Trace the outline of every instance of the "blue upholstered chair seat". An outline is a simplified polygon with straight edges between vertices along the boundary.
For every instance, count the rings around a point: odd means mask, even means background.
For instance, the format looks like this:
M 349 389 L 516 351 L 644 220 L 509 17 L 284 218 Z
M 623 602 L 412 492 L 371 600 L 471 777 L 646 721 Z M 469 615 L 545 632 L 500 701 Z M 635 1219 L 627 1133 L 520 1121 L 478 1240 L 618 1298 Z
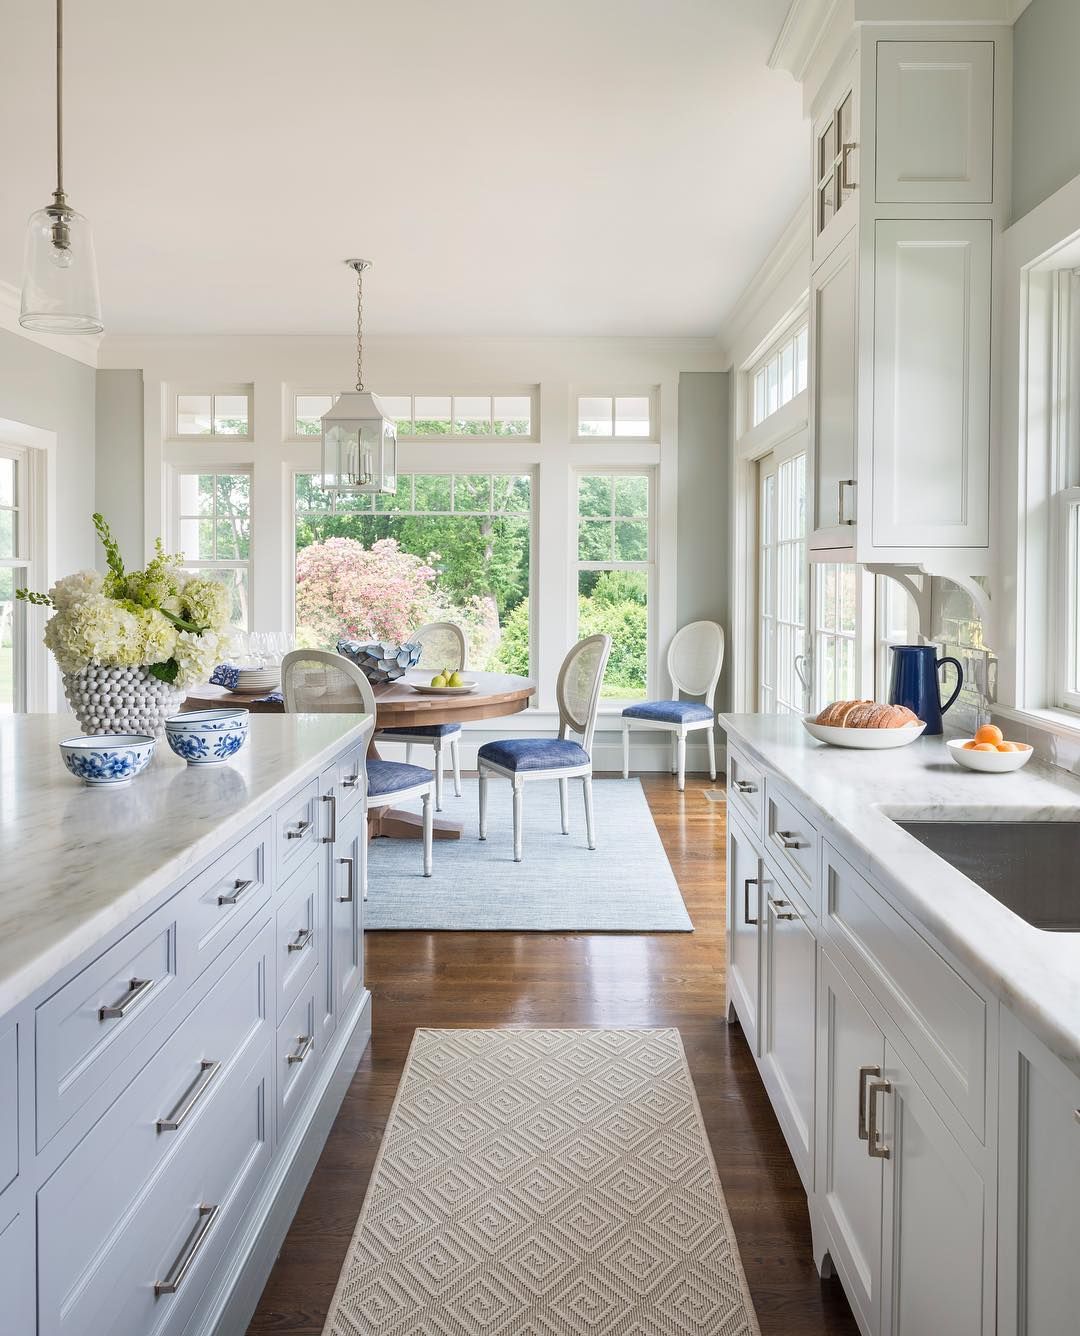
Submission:
M 423 726 L 379 729 L 379 735 L 390 737 L 396 735 L 418 737 L 447 737 L 461 732 L 461 723 L 452 722 L 442 724 Z
M 705 703 L 682 700 L 644 702 L 626 707 L 622 712 L 623 717 L 636 718 L 657 722 L 676 724 L 713 720 L 713 710 Z
M 378 796 L 399 791 L 432 782 L 434 777 L 433 772 L 422 767 L 410 764 L 373 759 L 368 759 L 367 764 L 368 788 L 369 796 Z
M 589 754 L 578 743 L 565 739 L 538 738 L 501 739 L 484 744 L 478 751 L 478 757 L 504 769 L 517 772 L 569 768 L 590 764 Z

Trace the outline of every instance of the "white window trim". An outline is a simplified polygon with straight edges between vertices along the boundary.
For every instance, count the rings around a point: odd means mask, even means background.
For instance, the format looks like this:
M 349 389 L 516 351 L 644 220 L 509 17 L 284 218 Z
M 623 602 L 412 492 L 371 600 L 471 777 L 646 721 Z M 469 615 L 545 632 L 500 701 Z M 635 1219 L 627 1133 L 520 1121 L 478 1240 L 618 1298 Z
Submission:
M 798 399 L 807 396 L 809 381 L 809 320 L 808 311 L 804 309 L 793 318 L 789 319 L 763 350 L 757 353 L 742 370 L 741 381 L 741 392 L 744 397 L 742 420 L 746 425 L 745 436 L 749 436 L 764 426 Z M 785 347 L 795 341 L 800 333 L 805 333 L 807 338 L 807 384 L 800 390 L 795 390 L 791 397 L 766 414 L 759 423 L 754 424 L 754 407 L 755 383 L 758 373 L 767 367 Z M 793 384 L 797 371 L 797 362 L 793 361 Z
M 219 448 L 232 443 L 250 443 L 254 440 L 255 420 L 254 383 L 170 383 L 165 387 L 163 433 L 165 441 L 171 444 L 196 445 L 213 444 Z M 246 397 L 248 406 L 247 419 L 248 433 L 208 434 L 180 433 L 178 429 L 178 398 L 185 395 Z
M 449 397 L 451 401 L 450 414 L 453 423 L 455 398 L 485 397 L 491 400 L 493 413 L 495 399 L 505 397 L 529 398 L 530 402 L 530 428 L 528 433 L 511 435 L 447 433 L 436 435 L 399 432 L 398 441 L 421 444 L 444 442 L 463 443 L 491 446 L 504 450 L 512 444 L 537 444 L 540 434 L 540 404 L 539 385 L 535 384 L 465 387 L 459 384 L 451 388 L 426 388 L 396 391 L 382 385 L 373 391 L 382 398 L 408 398 L 412 407 L 411 418 L 415 421 L 415 400 L 419 397 Z M 297 397 L 303 395 L 337 396 L 343 391 L 320 386 L 285 384 L 282 395 L 282 439 L 287 445 L 308 444 L 321 438 L 313 435 L 300 435 L 295 431 Z M 502 473 L 502 467 L 492 467 L 489 471 Z M 459 473 L 467 470 L 455 469 Z
M 660 387 L 656 385 L 645 386 L 639 385 L 596 386 L 588 387 L 573 385 L 571 389 L 569 412 L 572 444 L 592 447 L 636 443 L 658 443 L 660 438 Z M 649 430 L 645 435 L 615 435 L 616 399 L 630 397 L 647 397 L 649 402 Z M 580 422 L 579 400 L 590 397 L 610 399 L 612 403 L 612 433 L 608 435 L 582 435 L 579 430 Z

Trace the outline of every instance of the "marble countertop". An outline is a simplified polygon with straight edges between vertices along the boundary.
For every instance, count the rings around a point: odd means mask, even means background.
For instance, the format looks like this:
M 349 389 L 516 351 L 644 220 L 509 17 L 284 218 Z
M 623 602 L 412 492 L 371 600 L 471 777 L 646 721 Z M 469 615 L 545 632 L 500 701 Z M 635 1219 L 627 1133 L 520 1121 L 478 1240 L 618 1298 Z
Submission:
M 160 739 L 150 767 L 127 786 L 92 788 L 81 784 L 64 769 L 57 743 L 79 732 L 69 715 L 13 715 L 0 720 L 0 1017 L 205 857 L 271 810 L 304 778 L 318 773 L 342 748 L 371 729 L 369 717 L 322 714 L 251 716 L 248 744 L 231 761 L 219 766 L 189 767 Z
M 1080 933 L 1046 932 L 1027 923 L 897 825 L 896 820 L 974 820 L 1019 821 L 1080 820 L 1080 779 L 1034 760 L 1018 772 L 997 775 L 965 771 L 948 756 L 943 738 L 922 738 L 905 748 L 876 752 L 829 747 L 812 739 L 795 716 L 720 715 L 720 724 L 737 744 L 780 777 L 824 816 L 821 834 L 835 841 L 848 860 L 984 982 L 1051 1049 L 1080 1075 Z

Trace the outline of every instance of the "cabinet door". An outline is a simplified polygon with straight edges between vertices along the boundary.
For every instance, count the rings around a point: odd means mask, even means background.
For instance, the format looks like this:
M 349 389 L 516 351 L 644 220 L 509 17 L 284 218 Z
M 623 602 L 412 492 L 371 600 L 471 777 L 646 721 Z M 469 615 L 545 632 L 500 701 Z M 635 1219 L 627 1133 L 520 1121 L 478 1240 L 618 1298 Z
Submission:
M 763 864 L 765 899 L 765 928 L 762 977 L 761 1073 L 793 1158 L 807 1192 L 812 1191 L 816 985 L 816 941 L 791 894 L 769 877 Z
M 987 220 L 909 220 L 878 220 L 874 242 L 873 485 L 873 543 L 875 547 L 986 547 L 989 523 L 991 222 Z
M 758 1027 L 760 967 L 760 857 L 752 839 L 737 822 L 729 818 L 728 839 L 728 980 L 728 1002 L 736 1010 L 747 1041 L 754 1053 L 758 1053 Z
M 842 85 L 814 125 L 812 178 L 814 182 L 813 254 L 817 261 L 826 256 L 855 221 L 856 208 L 854 203 L 858 186 L 858 159 L 856 91 L 852 81 Z
M 855 233 L 850 234 L 814 274 L 811 281 L 811 439 L 814 480 L 813 530 L 836 531 L 834 546 L 851 544 L 850 527 L 856 518 L 856 352 L 857 320 L 856 313 L 857 267 Z
M 881 1031 L 853 991 L 826 950 L 821 951 L 819 961 L 821 979 L 818 1002 L 818 1080 L 816 1118 L 816 1178 L 819 1207 L 830 1235 L 830 1254 L 844 1284 L 846 1294 L 865 1331 L 877 1332 L 880 1307 L 881 1223 L 883 1183 L 882 1160 L 870 1156 L 866 1124 L 867 1087 L 885 1064 L 885 1043 Z
M 31 1334 L 37 1330 L 35 1291 L 35 1267 L 33 1215 L 30 1210 L 0 1223 L 0 1292 L 3 1296 L 3 1331 Z
M 1077 1265 L 1076 1244 L 1080 1234 L 1080 1080 L 1002 1009 L 998 1264 L 999 1268 L 998 1336 L 1030 1336 L 1075 1330 L 1080 1306 L 1080 1269 Z
M 315 995 L 315 1022 L 318 1052 L 323 1052 L 335 1028 L 337 1015 L 333 955 L 332 931 L 338 868 L 336 861 L 342 822 L 338 770 L 336 765 L 327 768 L 320 777 L 320 821 L 319 825 L 321 885 L 319 904 L 319 933 L 322 946 L 318 966 L 318 982 Z
M 994 1329 L 992 1267 L 993 1218 L 987 1219 L 985 1186 L 980 1175 L 895 1052 L 887 1044 L 884 1077 L 889 1086 L 870 1090 L 874 1104 L 871 1121 L 879 1128 L 878 1148 L 885 1158 L 883 1225 L 881 1331 L 886 1336 L 990 1336 Z M 1038 1327 L 1048 1332 L 1066 1328 Z
M 362 894 L 362 862 L 366 837 L 366 823 L 361 812 L 361 821 L 350 820 L 348 831 L 335 847 L 331 881 L 333 983 L 337 1016 L 342 1017 L 362 984 L 363 971 Z

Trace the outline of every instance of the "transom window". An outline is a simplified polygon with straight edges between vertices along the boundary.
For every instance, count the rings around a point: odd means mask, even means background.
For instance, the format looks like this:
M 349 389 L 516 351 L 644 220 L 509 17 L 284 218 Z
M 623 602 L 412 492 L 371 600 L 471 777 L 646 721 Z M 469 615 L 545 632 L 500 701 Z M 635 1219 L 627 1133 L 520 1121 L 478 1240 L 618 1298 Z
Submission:
M 247 472 L 184 472 L 176 474 L 176 504 L 174 514 L 179 548 L 183 555 L 186 568 L 209 576 L 225 585 L 231 596 L 231 622 L 238 628 L 249 629 L 251 621 L 251 475 Z
M 532 477 L 521 473 L 399 474 L 396 495 L 329 494 L 318 486 L 318 474 L 297 473 L 294 486 L 296 570 L 295 623 L 299 644 L 332 649 L 340 637 L 401 641 L 423 623 L 449 619 L 461 625 L 468 639 L 470 665 L 475 669 L 530 674 L 530 588 L 532 525 Z
M 397 395 L 377 393 L 388 416 L 396 422 L 399 438 L 447 437 L 466 440 L 506 437 L 533 439 L 537 418 L 535 389 L 506 393 Z M 337 396 L 330 393 L 298 391 L 293 394 L 292 430 L 295 438 L 321 435 L 321 417 L 332 405 Z
M 655 393 L 606 395 L 579 395 L 576 399 L 576 434 L 578 440 L 590 440 L 602 437 L 649 440 L 655 439 Z
M 577 478 L 577 557 L 578 635 L 610 634 L 613 643 L 601 693 L 606 699 L 639 700 L 647 695 L 650 655 L 648 606 L 654 573 L 651 477 L 649 473 L 585 473 Z
M 176 392 L 173 401 L 173 421 L 171 434 L 175 437 L 204 437 L 225 436 L 250 439 L 252 419 L 252 391 L 250 386 L 239 386 L 220 391 L 204 392 Z
M 757 426 L 807 388 L 808 324 L 803 324 L 774 345 L 751 370 L 749 378 L 750 386 L 750 426 Z

